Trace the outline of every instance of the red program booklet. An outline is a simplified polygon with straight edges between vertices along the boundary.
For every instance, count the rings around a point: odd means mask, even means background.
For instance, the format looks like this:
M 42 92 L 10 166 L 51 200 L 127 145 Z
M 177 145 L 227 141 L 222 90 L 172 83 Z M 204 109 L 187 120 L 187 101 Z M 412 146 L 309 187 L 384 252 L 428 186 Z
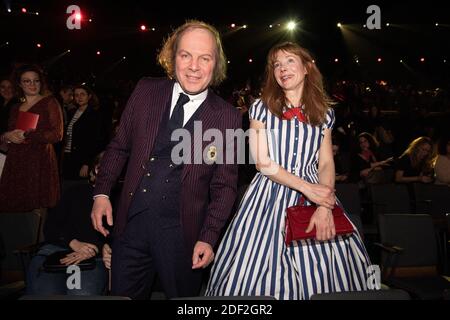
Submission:
M 30 112 L 26 112 L 20 111 L 18 117 L 16 124 L 16 129 L 20 129 L 24 131 L 28 131 L 36 129 L 39 117 L 39 114 L 32 113 Z

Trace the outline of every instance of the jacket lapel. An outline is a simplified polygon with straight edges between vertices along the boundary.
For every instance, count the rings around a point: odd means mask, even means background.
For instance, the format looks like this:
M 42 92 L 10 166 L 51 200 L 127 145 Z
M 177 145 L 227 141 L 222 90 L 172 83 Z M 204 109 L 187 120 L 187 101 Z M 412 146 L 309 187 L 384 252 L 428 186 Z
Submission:
M 146 151 L 147 157 L 152 152 L 161 123 L 165 120 L 163 117 L 167 108 L 170 108 L 172 96 L 173 91 L 174 81 L 167 81 L 163 86 L 162 90 L 156 94 L 158 96 L 149 98 L 150 101 L 147 108 L 146 140 Z
M 201 140 L 197 141 L 194 140 L 195 136 L 193 130 L 192 135 L 191 147 L 190 152 L 192 153 L 191 160 L 194 161 L 194 144 L 198 142 L 201 147 L 202 156 L 203 158 L 203 132 L 211 128 L 218 128 L 217 123 L 217 119 L 221 119 L 220 118 L 219 110 L 220 111 L 219 105 L 215 101 L 215 94 L 209 88 L 207 97 L 203 103 L 202 108 L 196 120 L 194 121 L 201 121 L 202 125 Z M 194 164 L 192 163 L 190 164 L 185 164 L 183 167 L 182 177 L 182 181 L 186 178 L 190 171 L 194 168 Z

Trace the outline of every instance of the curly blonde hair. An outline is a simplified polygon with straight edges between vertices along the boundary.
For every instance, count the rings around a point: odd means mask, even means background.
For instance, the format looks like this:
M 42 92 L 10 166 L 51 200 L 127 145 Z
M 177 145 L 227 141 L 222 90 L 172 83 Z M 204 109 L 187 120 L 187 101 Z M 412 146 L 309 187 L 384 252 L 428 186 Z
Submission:
M 226 77 L 226 70 L 227 66 L 226 59 L 223 49 L 220 35 L 216 28 L 211 25 L 201 21 L 195 20 L 189 20 L 172 32 L 164 42 L 162 48 L 157 57 L 158 62 L 163 68 L 168 76 L 172 79 L 176 79 L 175 68 L 175 59 L 181 37 L 183 36 L 185 32 L 195 29 L 202 29 L 211 33 L 215 41 L 215 63 L 212 80 L 210 84 L 213 86 L 219 85 Z

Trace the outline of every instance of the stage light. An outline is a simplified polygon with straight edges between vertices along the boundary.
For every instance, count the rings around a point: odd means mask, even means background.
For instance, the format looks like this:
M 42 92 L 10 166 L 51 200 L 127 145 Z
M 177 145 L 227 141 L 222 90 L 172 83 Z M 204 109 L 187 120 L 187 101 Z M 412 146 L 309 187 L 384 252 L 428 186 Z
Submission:
M 231 63 L 229 59 L 227 62 L 229 65 Z
M 243 25 L 243 28 L 246 29 L 247 27 L 247 25 Z
M 11 13 L 11 9 L 7 9 L 7 12 L 10 13 Z
M 400 63 L 403 63 L 403 60 L 401 58 Z
M 75 18 L 76 20 L 81 21 L 82 19 L 82 15 L 80 13 L 76 13 L 78 14 L 75 14 Z
M 87 21 L 92 22 L 92 19 L 91 18 Z
M 231 28 L 235 28 L 236 25 L 233 23 L 231 24 Z
M 442 61 L 445 63 L 448 61 L 445 59 Z M 7 42 L 7 44 L 8 44 L 8 43 Z
M 251 58 L 248 60 L 250 64 L 251 62 L 252 64 L 253 60 Z
M 147 27 L 145 25 L 141 25 L 140 28 L 142 31 L 146 31 Z
M 22 13 L 26 13 L 27 11 L 27 9 L 25 8 L 23 8 L 21 9 Z
M 334 60 L 335 63 L 338 63 L 339 61 L 338 57 L 337 59 L 336 57 Z
M 315 60 L 313 58 L 312 62 L 315 63 Z
M 34 13 L 37 15 L 39 15 L 39 12 Z
M 291 21 L 287 23 L 286 27 L 289 31 L 293 31 L 296 27 L 296 23 L 293 21 Z
M 99 51 L 96 52 L 97 55 L 101 55 L 101 52 Z
M 390 23 L 386 23 L 386 26 L 389 27 L 390 25 Z
M 273 25 L 269 25 L 269 28 L 273 28 Z
M 337 27 L 340 28 L 342 27 L 342 25 L 339 21 L 339 23 L 337 23 Z
M 121 59 L 126 60 L 126 56 L 122 56 L 124 57 Z
M 439 25 L 439 23 L 435 23 L 435 26 L 438 27 Z
M 36 46 L 39 48 L 41 48 L 43 46 L 39 43 L 38 42 Z
M 421 57 L 423 58 L 420 58 L 420 60 L 422 63 L 425 62 L 425 58 Z
M 71 52 L 70 48 L 68 51 L 67 49 L 67 53 L 70 53 Z
M 382 58 L 378 58 L 377 60 L 379 63 L 382 62 Z
M 154 27 L 150 30 L 155 31 L 156 29 Z
M 366 25 L 364 23 L 363 28 L 366 28 Z

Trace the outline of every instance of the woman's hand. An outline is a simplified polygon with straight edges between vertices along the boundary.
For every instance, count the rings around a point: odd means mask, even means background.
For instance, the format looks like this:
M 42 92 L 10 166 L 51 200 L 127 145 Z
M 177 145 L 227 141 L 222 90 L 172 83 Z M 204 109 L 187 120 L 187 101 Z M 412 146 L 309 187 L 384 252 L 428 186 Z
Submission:
M 94 245 L 89 243 L 78 241 L 77 239 L 73 239 L 69 244 L 70 248 L 75 252 L 70 253 L 64 258 L 59 261 L 63 264 L 70 265 L 77 264 L 83 261 L 93 257 L 98 253 L 98 248 Z
M 334 191 L 331 187 L 321 184 L 304 183 L 306 184 L 299 191 L 305 195 L 308 200 L 314 203 L 319 206 L 323 206 L 330 209 L 334 208 L 336 201 Z
M 22 144 L 25 140 L 25 133 L 23 130 L 17 129 L 15 130 L 10 131 L 6 133 L 5 134 L 5 139 L 9 142 L 16 144 Z
M 83 252 L 73 252 L 69 254 L 64 258 L 60 260 L 60 262 L 65 265 L 75 265 L 83 261 L 93 257 L 94 255 L 87 254 Z
M 426 183 L 430 183 L 434 180 L 429 176 L 423 175 L 420 175 L 419 178 L 419 182 Z
M 98 249 L 94 244 L 78 241 L 77 239 L 73 239 L 70 243 L 69 245 L 73 251 L 80 253 L 83 253 L 89 256 L 89 258 L 94 256 L 98 253 Z
M 335 237 L 335 228 L 333 215 L 331 210 L 325 207 L 319 206 L 311 217 L 310 222 L 306 231 L 308 233 L 312 231 L 315 226 L 316 230 L 316 240 L 323 241 L 329 240 Z
M 84 178 L 88 177 L 89 170 L 89 166 L 87 165 L 83 165 L 80 170 L 79 175 Z

